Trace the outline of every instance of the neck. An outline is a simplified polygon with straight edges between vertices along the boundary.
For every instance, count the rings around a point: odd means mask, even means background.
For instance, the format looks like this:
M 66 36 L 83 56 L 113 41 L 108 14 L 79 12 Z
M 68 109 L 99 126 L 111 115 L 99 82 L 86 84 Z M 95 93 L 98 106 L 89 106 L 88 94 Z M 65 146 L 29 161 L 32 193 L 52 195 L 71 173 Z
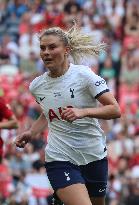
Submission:
M 63 65 L 60 65 L 62 66 L 58 68 L 58 67 L 54 69 L 51 71 L 49 71 L 48 75 L 53 78 L 56 78 L 61 76 L 65 74 L 69 68 L 69 62 L 64 63 Z

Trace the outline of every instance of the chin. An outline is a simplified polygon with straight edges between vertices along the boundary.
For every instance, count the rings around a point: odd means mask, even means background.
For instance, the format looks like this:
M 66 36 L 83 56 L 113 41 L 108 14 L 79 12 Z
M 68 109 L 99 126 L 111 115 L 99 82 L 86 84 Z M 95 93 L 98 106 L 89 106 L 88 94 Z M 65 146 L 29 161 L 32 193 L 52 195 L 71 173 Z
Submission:
M 44 61 L 45 66 L 48 68 L 52 68 L 54 66 L 50 63 L 45 63 Z
M 45 64 L 46 68 L 51 71 L 53 71 L 54 70 L 54 66 L 52 65 Z

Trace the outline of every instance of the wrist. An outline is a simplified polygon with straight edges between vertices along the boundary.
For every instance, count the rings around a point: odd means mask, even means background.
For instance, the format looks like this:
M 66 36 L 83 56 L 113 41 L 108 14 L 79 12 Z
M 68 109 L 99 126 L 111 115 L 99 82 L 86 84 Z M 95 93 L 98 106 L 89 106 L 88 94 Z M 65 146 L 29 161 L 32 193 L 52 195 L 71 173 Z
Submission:
M 88 117 L 89 116 L 89 112 L 88 108 L 84 108 L 82 111 L 82 117 Z
M 34 131 L 35 130 L 30 129 L 29 131 L 30 133 L 31 139 L 36 135 Z

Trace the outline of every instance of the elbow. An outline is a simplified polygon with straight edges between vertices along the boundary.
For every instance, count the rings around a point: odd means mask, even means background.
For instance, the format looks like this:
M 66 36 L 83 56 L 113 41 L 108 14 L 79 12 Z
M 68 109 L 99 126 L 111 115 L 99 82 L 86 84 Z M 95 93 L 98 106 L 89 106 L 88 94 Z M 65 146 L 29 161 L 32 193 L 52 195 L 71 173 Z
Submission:
M 115 112 L 114 116 L 115 114 L 114 118 L 120 118 L 121 116 L 121 110 L 119 106 L 117 104 L 114 109 L 114 114 Z
M 15 119 L 12 124 L 12 128 L 15 129 L 17 129 L 19 126 L 17 121 Z
M 15 129 L 19 128 L 19 126 L 17 122 L 15 124 Z
M 121 116 L 121 112 L 117 112 L 116 115 L 115 119 L 116 118 L 120 118 Z

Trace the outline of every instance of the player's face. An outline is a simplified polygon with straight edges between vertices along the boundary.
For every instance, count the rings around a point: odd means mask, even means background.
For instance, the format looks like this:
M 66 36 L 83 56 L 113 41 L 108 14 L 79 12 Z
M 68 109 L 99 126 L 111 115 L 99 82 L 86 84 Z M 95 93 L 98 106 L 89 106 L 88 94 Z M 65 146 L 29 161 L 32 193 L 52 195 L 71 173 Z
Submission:
M 41 38 L 40 43 L 40 55 L 44 63 L 49 70 L 52 71 L 59 68 L 63 68 L 65 63 L 66 58 L 65 57 L 66 50 L 66 46 L 65 46 L 63 41 L 61 41 L 59 37 L 54 35 L 49 35 L 45 36 L 45 35 Z

